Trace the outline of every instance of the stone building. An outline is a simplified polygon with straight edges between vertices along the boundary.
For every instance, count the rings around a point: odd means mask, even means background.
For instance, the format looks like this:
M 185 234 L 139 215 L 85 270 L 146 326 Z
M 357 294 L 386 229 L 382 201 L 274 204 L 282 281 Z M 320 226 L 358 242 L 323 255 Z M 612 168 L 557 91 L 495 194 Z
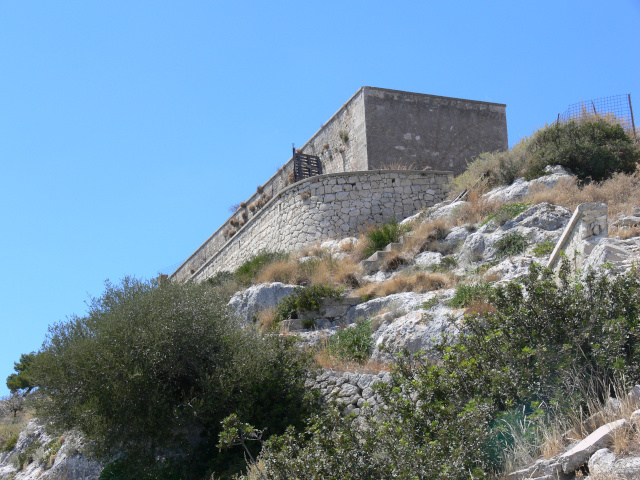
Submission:
M 464 171 L 467 164 L 481 153 L 508 149 L 506 115 L 506 105 L 486 102 L 399 91 L 365 86 L 360 88 L 311 138 L 300 150 L 306 153 L 320 156 L 326 174 L 351 171 L 377 170 L 383 168 L 421 170 L 427 168 L 453 171 L 456 175 Z
M 325 239 L 357 235 L 359 230 L 369 225 L 409 216 L 444 199 L 447 185 L 453 175 L 463 172 L 468 162 L 483 152 L 508 149 L 505 105 L 362 86 L 297 152 L 299 158 L 293 157 L 266 182 L 170 276 L 174 281 L 203 280 L 222 270 L 233 270 L 253 255 L 266 249 L 288 251 L 298 249 Z M 308 156 L 306 166 L 316 166 L 313 172 L 300 176 L 300 155 Z

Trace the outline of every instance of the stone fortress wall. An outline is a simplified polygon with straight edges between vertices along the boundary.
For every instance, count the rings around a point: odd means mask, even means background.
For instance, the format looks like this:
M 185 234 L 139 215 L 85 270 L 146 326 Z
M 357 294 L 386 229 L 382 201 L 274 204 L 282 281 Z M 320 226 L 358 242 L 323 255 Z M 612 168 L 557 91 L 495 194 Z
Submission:
M 442 171 L 462 172 L 468 162 L 484 151 L 508 149 L 505 105 L 368 87 L 362 87 L 299 149 L 303 153 L 317 155 L 321 158 L 324 174 L 343 174 L 344 180 L 330 187 L 337 190 L 339 185 L 344 185 L 344 192 L 331 192 L 335 194 L 349 193 L 351 174 L 364 174 L 387 175 L 383 169 L 394 168 L 421 171 L 425 169 L 437 179 L 451 174 Z M 263 245 L 262 239 L 254 246 L 246 231 L 260 232 L 274 221 L 253 222 L 253 217 L 270 218 L 276 212 L 290 211 L 291 206 L 285 203 L 273 210 L 276 201 L 291 196 L 284 191 L 293 185 L 293 157 L 269 179 L 171 275 L 172 279 L 182 281 L 192 278 L 207 278 L 200 273 L 206 270 L 208 276 L 221 269 L 232 270 L 237 264 L 238 255 L 230 256 L 227 244 L 242 245 L 243 249 L 254 253 L 262 248 L 273 250 L 283 243 Z M 374 223 L 402 217 L 409 204 L 420 203 L 422 207 L 431 205 L 445 196 L 442 184 L 433 181 L 428 188 L 437 192 L 433 199 L 414 197 L 414 193 L 404 189 L 393 190 L 399 197 L 381 208 L 392 209 L 395 215 L 382 217 L 374 214 L 365 222 Z M 326 238 L 357 233 L 354 229 L 337 231 L 338 225 L 327 227 L 324 234 L 313 234 L 313 242 Z M 375 186 L 368 189 L 371 195 L 378 188 L 392 188 L 385 183 L 388 179 L 373 180 L 355 181 Z M 286 241 L 287 245 L 307 246 L 311 241 L 300 241 L 298 232 L 289 232 L 296 235 L 296 241 Z M 374 204 L 379 202 L 372 196 L 367 199 L 363 188 L 358 197 L 366 204 Z M 333 211 L 332 202 L 320 198 L 318 205 L 325 204 L 323 212 Z M 313 217 L 319 221 L 332 222 L 316 212 Z M 242 231 L 242 241 L 232 239 Z M 341 202 L 340 210 L 350 208 Z M 353 209 L 358 212 L 360 207 L 354 203 Z M 361 217 L 362 213 L 354 213 L 353 218 Z M 297 215 L 296 220 L 310 221 Z M 224 249 L 226 255 L 218 255 Z M 215 256 L 219 261 L 211 263 Z M 390 201 L 385 195 L 383 202 Z M 269 206 L 270 212 L 262 211 Z M 425 185 L 416 184 L 419 189 Z M 228 259 L 231 263 L 222 265 Z
M 254 255 L 262 251 L 294 251 L 328 238 L 336 239 L 358 234 L 360 228 L 370 225 L 407 217 L 442 200 L 446 193 L 446 186 L 452 178 L 451 172 L 422 171 L 398 171 L 384 170 L 320 175 L 296 183 L 287 187 L 271 200 L 220 247 L 206 243 L 170 277 L 176 281 L 204 280 L 223 270 L 233 270 Z

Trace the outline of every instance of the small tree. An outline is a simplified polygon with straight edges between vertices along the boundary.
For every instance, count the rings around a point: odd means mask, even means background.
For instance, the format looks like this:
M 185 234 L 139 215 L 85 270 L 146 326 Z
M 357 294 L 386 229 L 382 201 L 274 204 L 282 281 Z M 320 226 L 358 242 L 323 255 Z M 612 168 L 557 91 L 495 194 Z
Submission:
M 252 328 L 244 328 L 230 315 L 220 294 L 209 284 L 157 284 L 127 278 L 119 285 L 107 284 L 104 294 L 92 302 L 87 317 L 75 317 L 51 327 L 46 341 L 33 366 L 33 375 L 40 394 L 36 406 L 38 415 L 61 429 L 79 427 L 95 448 L 93 454 L 107 460 L 117 453 L 119 460 L 104 473 L 103 478 L 133 477 L 191 478 L 201 476 L 207 468 L 227 470 L 231 462 L 237 471 L 242 465 L 242 453 L 238 450 L 218 454 L 215 447 L 221 420 L 235 411 L 253 423 L 268 427 L 270 433 L 283 432 L 287 425 L 299 423 L 298 416 L 306 410 L 304 401 L 307 360 L 291 340 L 262 335 Z M 172 470 L 157 474 L 160 467 Z
M 4 397 L 0 399 L 0 416 L 5 416 L 11 414 L 15 418 L 18 412 L 23 410 L 25 405 L 25 400 L 24 396 L 18 393 L 13 393 L 12 395 Z
M 22 354 L 19 361 L 14 363 L 14 369 L 16 373 L 11 374 L 7 377 L 6 384 L 12 394 L 15 393 L 28 394 L 35 386 L 32 379 L 31 372 L 31 367 L 36 356 L 35 351 L 28 354 Z

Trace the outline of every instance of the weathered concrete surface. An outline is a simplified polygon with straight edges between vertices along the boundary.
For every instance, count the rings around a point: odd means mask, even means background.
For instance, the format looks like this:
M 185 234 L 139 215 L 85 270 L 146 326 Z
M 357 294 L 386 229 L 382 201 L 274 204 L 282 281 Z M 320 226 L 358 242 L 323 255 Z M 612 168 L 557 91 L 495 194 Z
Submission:
M 417 170 L 427 167 L 439 170 L 453 170 L 457 175 L 465 171 L 468 162 L 484 152 L 508 149 L 506 117 L 506 105 L 369 87 L 364 87 L 365 119 L 366 124 L 368 169 L 376 169 L 393 164 L 412 165 Z

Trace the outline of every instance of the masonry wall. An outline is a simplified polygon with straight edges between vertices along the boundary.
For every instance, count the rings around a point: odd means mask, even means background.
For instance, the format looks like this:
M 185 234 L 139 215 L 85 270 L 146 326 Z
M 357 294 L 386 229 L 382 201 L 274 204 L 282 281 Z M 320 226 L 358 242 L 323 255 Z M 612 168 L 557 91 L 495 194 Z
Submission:
M 326 239 L 358 235 L 359 229 L 369 224 L 377 224 L 394 219 L 400 220 L 444 199 L 447 184 L 452 178 L 451 172 L 418 172 L 386 170 L 330 174 L 314 177 L 289 186 L 272 199 L 231 237 L 227 239 L 218 232 L 211 237 L 170 277 L 174 280 L 183 281 L 188 279 L 203 280 L 222 270 L 233 270 L 252 256 L 264 250 L 275 251 L 293 251 Z
M 360 171 L 368 170 L 367 157 L 367 140 L 365 116 L 364 88 L 361 88 L 341 107 L 301 149 L 306 154 L 318 155 L 322 161 L 324 173 L 332 173 Z
M 508 146 L 506 115 L 506 105 L 500 104 L 375 88 L 364 87 L 364 102 L 367 137 L 368 169 L 375 170 L 385 166 L 413 165 L 412 169 L 421 170 L 426 167 L 438 170 L 451 170 L 457 175 L 465 171 L 467 163 L 483 152 L 506 150 Z

